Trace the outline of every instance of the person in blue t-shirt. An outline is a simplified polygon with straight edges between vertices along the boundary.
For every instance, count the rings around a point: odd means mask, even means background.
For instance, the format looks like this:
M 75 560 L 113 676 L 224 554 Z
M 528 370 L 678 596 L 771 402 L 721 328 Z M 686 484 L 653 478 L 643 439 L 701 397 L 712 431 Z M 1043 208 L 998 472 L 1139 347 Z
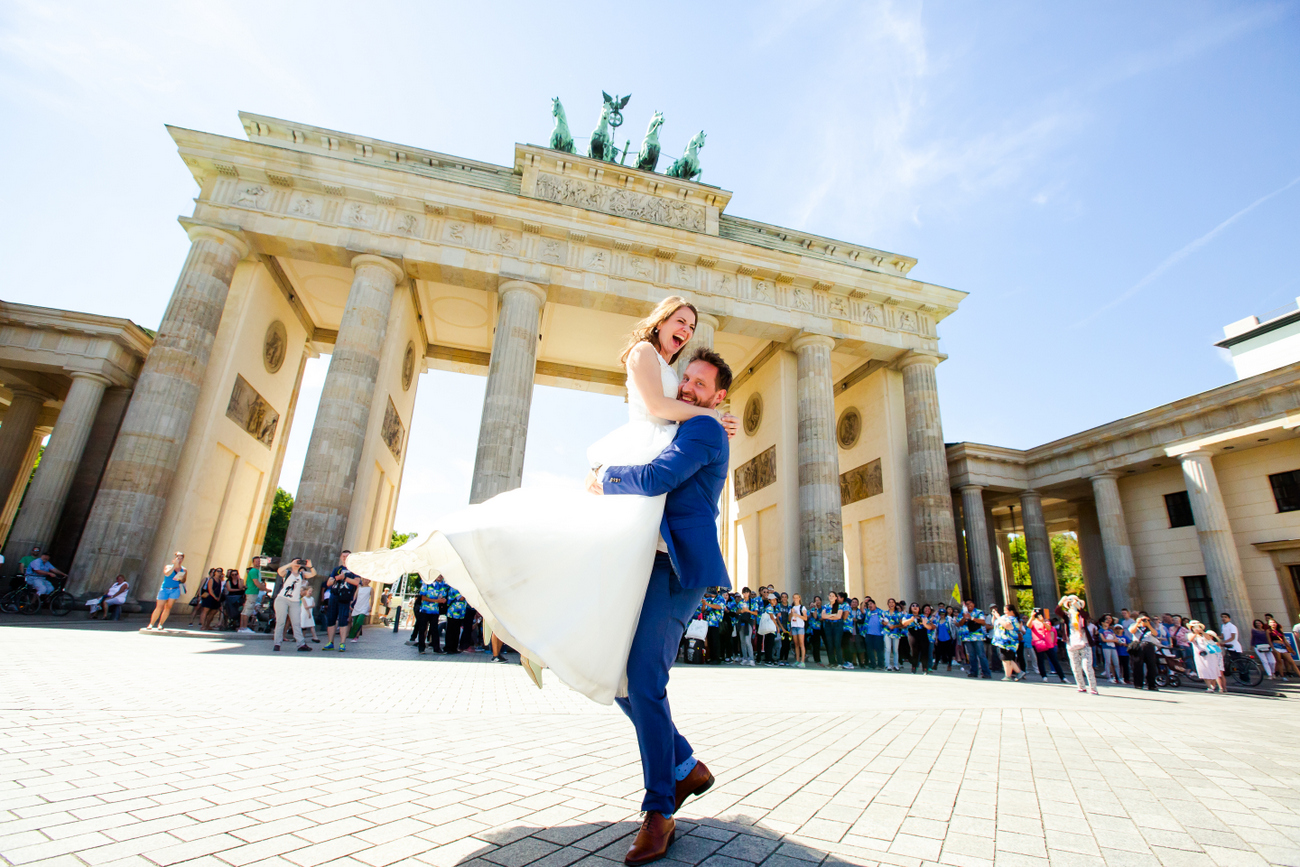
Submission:
M 821 641 L 822 637 L 821 620 L 821 613 L 822 601 L 820 596 L 814 596 L 812 604 L 808 606 L 809 616 L 806 635 L 808 648 L 808 652 L 812 655 L 816 664 L 821 664 Z
M 720 665 L 722 661 L 721 627 L 726 607 L 726 599 L 725 592 L 720 588 L 714 588 L 710 593 L 706 594 L 701 604 L 708 629 L 706 641 L 707 645 L 707 662 L 711 665 Z
M 445 582 L 443 591 L 447 609 L 447 628 L 445 636 L 443 653 L 447 655 L 459 654 L 462 645 L 467 637 L 468 602 L 458 590 Z
M 963 642 L 968 662 L 968 676 L 973 678 L 978 676 L 991 680 L 991 673 L 986 653 L 985 643 L 986 639 L 986 621 L 984 613 L 975 607 L 974 601 L 967 599 L 958 624 L 958 639 Z
M 952 608 L 941 606 L 936 615 L 934 670 L 941 664 L 947 665 L 947 670 L 951 672 L 956 645 L 955 623 Z
M 871 597 L 866 597 L 861 625 L 862 637 L 865 646 L 866 664 L 870 670 L 880 670 L 884 665 L 885 638 L 884 640 L 885 623 L 884 614 Z

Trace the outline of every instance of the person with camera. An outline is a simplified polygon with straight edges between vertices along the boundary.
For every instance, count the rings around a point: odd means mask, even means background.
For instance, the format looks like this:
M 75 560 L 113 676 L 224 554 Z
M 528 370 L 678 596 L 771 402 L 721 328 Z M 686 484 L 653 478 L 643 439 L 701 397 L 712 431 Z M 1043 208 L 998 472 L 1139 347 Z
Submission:
M 1192 638 L 1191 642 L 1195 656 L 1196 674 L 1206 686 L 1207 692 L 1226 693 L 1226 682 L 1224 674 L 1224 646 L 1217 635 L 1212 631 L 1207 630 L 1200 621 L 1192 620 L 1191 625 Z
M 175 602 L 185 590 L 186 577 L 187 571 L 183 566 L 185 554 L 177 551 L 172 562 L 163 569 L 163 580 L 157 595 L 155 607 L 151 615 L 150 622 L 144 629 L 162 630 Z
M 279 580 L 273 603 L 273 608 L 276 620 L 272 650 L 276 652 L 280 651 L 286 625 L 293 639 L 298 645 L 298 652 L 310 652 L 311 648 L 305 640 L 305 636 L 295 615 L 299 612 L 302 593 L 308 582 L 317 574 L 310 560 L 302 558 L 295 558 L 277 570 Z
M 340 555 L 339 564 L 331 573 L 326 582 L 328 597 L 325 619 L 327 644 L 321 649 L 328 651 L 335 648 L 334 639 L 336 627 L 339 635 L 337 651 L 342 652 L 346 650 L 346 635 L 351 617 L 352 602 L 362 579 L 346 567 L 350 551 L 344 550 Z
M 1160 639 L 1155 627 L 1148 615 L 1141 613 L 1129 629 L 1130 641 L 1128 649 L 1131 662 L 1133 686 L 1141 690 L 1145 679 L 1146 688 L 1150 691 L 1158 691 L 1156 682 L 1157 666 L 1157 650 L 1160 646 Z

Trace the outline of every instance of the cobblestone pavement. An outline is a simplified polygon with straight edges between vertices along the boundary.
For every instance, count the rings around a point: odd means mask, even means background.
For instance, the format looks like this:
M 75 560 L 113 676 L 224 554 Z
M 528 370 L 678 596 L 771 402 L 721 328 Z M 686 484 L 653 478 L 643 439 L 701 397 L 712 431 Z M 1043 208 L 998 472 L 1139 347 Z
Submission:
M 518 667 L 489 664 L 481 653 L 454 659 L 417 655 L 392 633 L 371 630 L 345 653 L 271 653 L 269 642 L 142 635 L 126 625 L 22 624 L 8 618 L 0 625 L 0 854 L 9 865 L 67 867 L 616 867 L 637 825 L 641 775 L 631 726 L 617 710 L 595 705 L 553 682 L 538 692 Z M 1098 698 L 1062 686 L 859 672 L 678 666 L 670 687 L 677 721 L 719 780 L 706 796 L 687 802 L 667 867 L 811 867 L 823 864 L 1300 865 L 1300 732 L 1294 699 L 1210 695 L 1187 688 L 1155 694 L 1108 686 Z

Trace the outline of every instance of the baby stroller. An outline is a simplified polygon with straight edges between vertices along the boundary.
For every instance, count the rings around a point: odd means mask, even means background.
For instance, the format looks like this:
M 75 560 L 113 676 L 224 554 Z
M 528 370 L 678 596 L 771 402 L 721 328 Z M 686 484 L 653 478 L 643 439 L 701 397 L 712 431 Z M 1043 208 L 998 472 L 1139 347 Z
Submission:
M 269 599 L 264 596 L 255 603 L 253 615 L 249 619 L 248 627 L 255 633 L 272 633 L 275 623 L 274 613 Z
M 1181 678 L 1196 679 L 1194 675 L 1187 670 L 1183 657 L 1174 650 L 1162 646 L 1157 653 L 1157 665 L 1156 682 L 1158 687 L 1163 688 L 1167 687 L 1176 688 L 1181 685 Z

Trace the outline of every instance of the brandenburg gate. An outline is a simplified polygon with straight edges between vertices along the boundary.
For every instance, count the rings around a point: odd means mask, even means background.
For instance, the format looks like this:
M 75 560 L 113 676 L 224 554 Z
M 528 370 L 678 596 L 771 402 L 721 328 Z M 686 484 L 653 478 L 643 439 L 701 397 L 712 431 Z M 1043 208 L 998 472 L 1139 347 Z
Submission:
M 470 499 L 476 502 L 520 484 L 534 382 L 622 395 L 619 348 L 633 322 L 669 293 L 689 297 L 702 311 L 694 340 L 720 351 L 737 372 L 729 403 L 744 428 L 734 440 L 720 532 L 736 585 L 772 584 L 809 595 L 834 588 L 939 601 L 950 597 L 960 571 L 935 380 L 938 323 L 955 310 L 964 293 L 908 279 L 912 258 L 726 214 L 731 192 L 706 184 L 549 147 L 516 144 L 513 165 L 501 166 L 269 117 L 240 114 L 248 140 L 168 128 L 199 189 L 193 213 L 179 220 L 192 243 L 171 299 L 129 398 L 71 564 L 71 590 L 89 593 L 125 573 L 138 600 L 151 601 L 172 551 L 185 550 L 192 575 L 211 566 L 243 565 L 261 546 L 307 359 L 331 355 L 284 551 L 331 565 L 341 550 L 383 547 L 391 532 L 407 454 L 421 444 L 409 427 L 421 372 L 432 367 L 488 377 Z M 26 529 L 23 542 L 51 543 L 53 525 Z

